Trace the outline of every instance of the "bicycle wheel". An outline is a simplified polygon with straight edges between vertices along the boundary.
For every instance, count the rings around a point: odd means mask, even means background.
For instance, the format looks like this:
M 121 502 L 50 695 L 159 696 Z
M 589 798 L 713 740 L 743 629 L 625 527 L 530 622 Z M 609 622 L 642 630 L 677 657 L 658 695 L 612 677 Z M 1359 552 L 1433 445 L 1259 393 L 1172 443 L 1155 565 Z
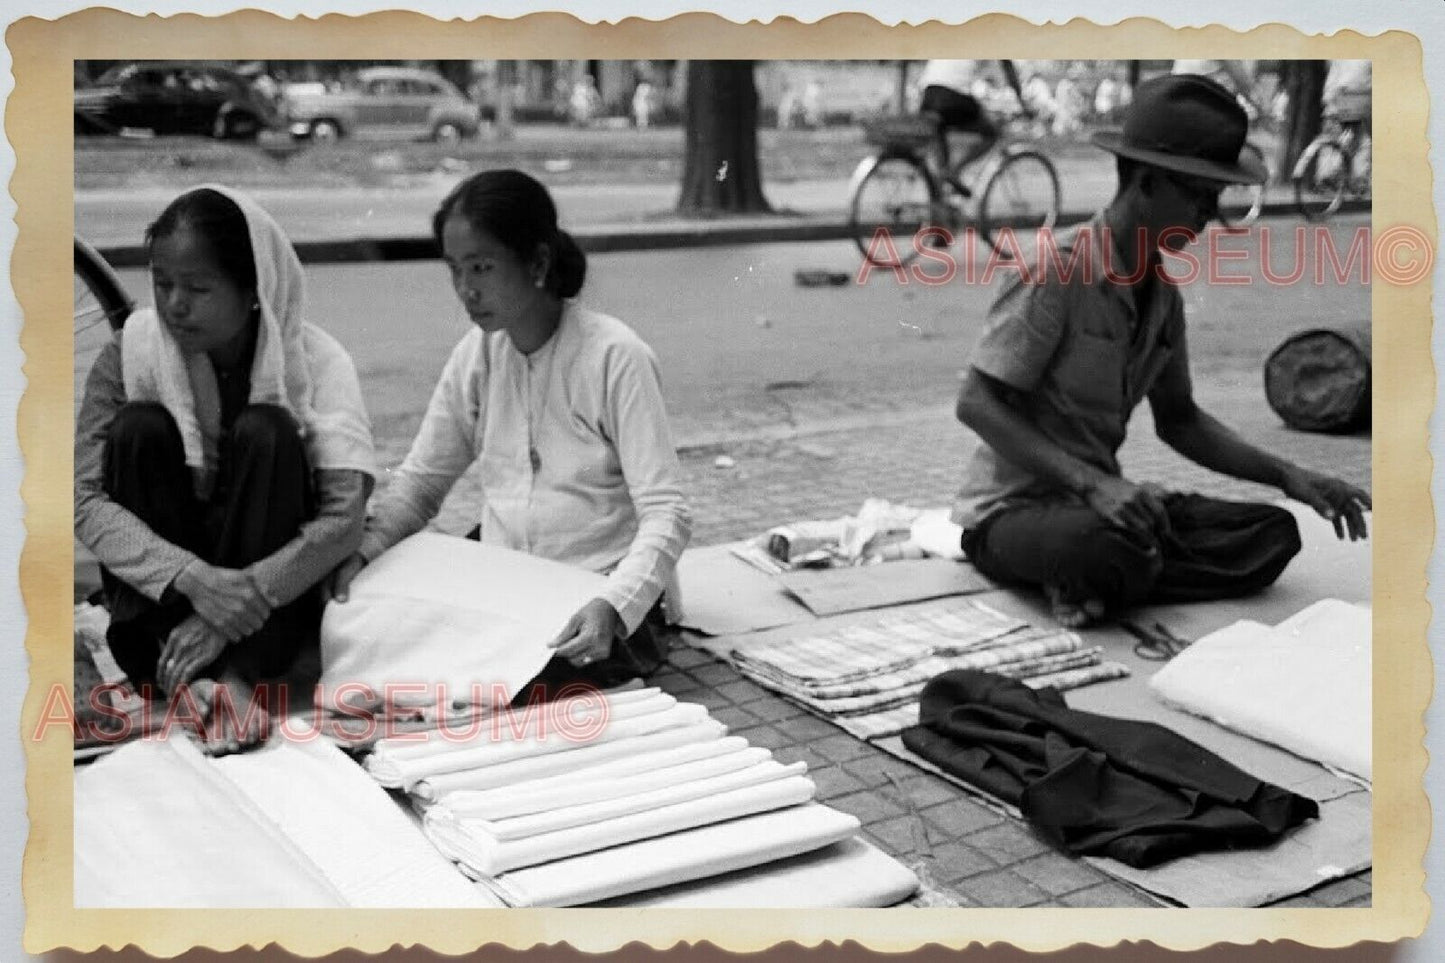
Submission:
M 941 207 L 938 188 L 931 174 L 920 160 L 911 155 L 890 154 L 871 157 L 862 162 L 855 172 L 850 207 L 850 233 L 864 259 L 878 267 L 893 268 L 908 264 L 919 254 L 914 244 L 915 234 L 924 227 L 937 222 L 934 212 Z
M 977 218 L 978 229 L 990 246 L 997 248 L 1000 230 L 1007 228 L 1021 236 L 1030 238 L 1039 231 L 1050 229 L 1055 225 L 1061 205 L 1061 186 L 1054 164 L 1044 155 L 1034 150 L 1021 150 L 1005 155 L 985 184 L 979 196 Z
M 1265 184 L 1230 184 L 1221 191 L 1218 206 L 1220 220 L 1226 228 L 1245 228 L 1258 218 L 1263 206 L 1265 191 Z M 1250 156 L 1268 170 L 1269 166 L 1261 149 L 1248 141 L 1241 150 L 1241 161 Z
M 1310 145 L 1296 164 L 1293 175 L 1296 204 L 1301 213 L 1309 220 L 1316 221 L 1326 219 L 1340 208 L 1351 177 L 1351 159 L 1335 141 L 1321 140 Z
M 92 354 L 122 325 L 135 305 L 110 266 L 95 249 L 77 237 L 74 241 L 74 305 L 73 330 L 76 357 Z

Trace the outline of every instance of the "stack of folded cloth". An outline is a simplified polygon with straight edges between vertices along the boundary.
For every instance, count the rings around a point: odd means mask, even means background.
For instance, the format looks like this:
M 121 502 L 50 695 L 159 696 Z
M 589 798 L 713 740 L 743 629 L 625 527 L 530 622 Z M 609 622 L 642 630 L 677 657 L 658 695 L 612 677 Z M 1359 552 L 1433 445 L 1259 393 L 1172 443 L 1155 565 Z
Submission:
M 615 693 L 592 693 L 493 724 L 463 738 L 439 732 L 380 740 L 364 765 L 380 784 L 407 791 L 431 842 L 467 874 L 511 906 L 568 906 L 589 903 L 754 867 L 828 847 L 855 835 L 858 819 L 811 802 L 815 789 L 801 762 L 785 766 L 711 718 L 704 706 L 682 703 L 654 688 Z M 567 732 L 546 729 L 565 718 Z
M 777 639 L 731 652 L 742 674 L 831 720 L 862 739 L 894 734 L 916 723 L 918 697 L 928 679 L 953 669 L 975 669 L 1015 678 L 1034 688 L 1052 687 L 1061 691 L 1128 675 L 1126 666 L 1102 660 L 1102 647 L 1086 647 L 1077 633 L 1036 628 L 973 599 L 884 616 L 823 635 Z

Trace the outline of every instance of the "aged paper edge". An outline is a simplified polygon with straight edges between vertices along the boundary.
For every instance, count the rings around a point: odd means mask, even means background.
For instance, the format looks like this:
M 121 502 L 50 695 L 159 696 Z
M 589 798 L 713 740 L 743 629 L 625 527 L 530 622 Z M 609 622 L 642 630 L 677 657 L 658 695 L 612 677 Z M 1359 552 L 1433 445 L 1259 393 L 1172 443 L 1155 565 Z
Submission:
M 76 59 L 185 58 L 688 58 L 819 59 L 1013 56 L 1039 59 L 1216 56 L 1243 58 L 1368 58 L 1375 69 L 1375 228 L 1408 225 L 1436 238 L 1434 211 L 1421 205 L 1431 182 L 1425 134 L 1428 104 L 1419 38 L 1401 31 L 1308 36 L 1277 23 L 1242 33 L 1222 27 L 1176 28 L 1142 17 L 1103 27 L 1080 19 L 1043 26 L 997 13 L 956 25 L 886 26 L 863 14 L 839 14 L 807 25 L 791 18 L 741 25 L 708 13 L 592 26 L 566 13 L 447 21 L 407 12 L 289 19 L 253 10 L 222 16 L 141 17 L 98 8 L 51 20 L 21 19 L 6 32 L 16 81 L 4 122 L 18 161 L 12 183 L 19 233 L 10 273 L 28 322 L 21 335 L 28 387 L 19 409 L 27 540 L 20 564 L 31 672 L 22 718 L 30 825 L 23 873 L 27 950 L 137 946 L 155 955 L 171 955 L 194 946 L 223 949 L 276 943 L 297 954 L 316 955 L 346 947 L 375 952 L 400 944 L 457 954 L 489 943 L 517 948 L 563 941 L 590 953 L 641 941 L 655 948 L 702 940 L 732 951 L 754 951 L 788 940 L 806 946 L 851 940 L 877 951 L 1001 942 L 1032 951 L 1143 940 L 1175 950 L 1286 939 L 1320 948 L 1420 934 L 1428 914 L 1422 862 L 1429 831 L 1423 719 L 1433 680 L 1425 634 L 1430 612 L 1425 599 L 1425 570 L 1434 536 L 1427 429 L 1436 384 L 1429 351 L 1431 284 L 1372 286 L 1373 357 L 1389 375 L 1375 378 L 1374 445 L 1375 662 L 1374 905 L 1350 910 L 893 910 L 789 912 L 538 910 L 452 911 L 77 911 L 72 901 L 70 740 L 57 732 L 33 741 L 49 686 L 70 684 L 72 526 L 70 445 L 53 443 L 73 435 L 71 343 L 46 320 L 58 317 L 73 217 L 73 135 L 63 119 L 71 97 L 71 61 Z

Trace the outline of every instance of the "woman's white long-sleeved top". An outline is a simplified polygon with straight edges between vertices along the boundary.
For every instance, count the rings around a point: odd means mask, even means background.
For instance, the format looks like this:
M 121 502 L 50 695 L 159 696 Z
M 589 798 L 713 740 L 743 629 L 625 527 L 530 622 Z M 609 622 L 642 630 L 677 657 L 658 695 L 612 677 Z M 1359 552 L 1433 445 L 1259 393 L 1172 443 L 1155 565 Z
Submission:
M 620 615 L 628 635 L 635 631 L 664 590 L 674 585 L 675 565 L 688 540 L 692 520 L 680 486 L 678 461 L 664 407 L 656 358 L 650 348 L 623 322 L 568 301 L 555 334 L 531 356 L 518 352 L 507 333 L 473 330 L 456 346 L 445 366 L 411 450 L 372 510 L 360 551 L 369 560 L 425 526 L 436 515 L 453 484 L 476 462 L 484 497 L 480 518 L 481 540 L 608 574 L 604 598 Z

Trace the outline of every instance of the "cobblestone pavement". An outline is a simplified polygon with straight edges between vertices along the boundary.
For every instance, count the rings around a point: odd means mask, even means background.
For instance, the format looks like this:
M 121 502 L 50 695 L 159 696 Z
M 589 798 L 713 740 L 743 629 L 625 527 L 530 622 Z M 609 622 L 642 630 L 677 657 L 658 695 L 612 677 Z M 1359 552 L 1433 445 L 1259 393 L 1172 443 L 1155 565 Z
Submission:
M 750 743 L 770 747 L 780 759 L 807 761 L 823 802 L 858 816 L 870 841 L 913 868 L 925 884 L 914 905 L 1122 907 L 1157 905 L 1155 900 L 1080 861 L 1059 854 L 1021 822 L 995 813 L 954 785 L 885 754 L 743 678 L 736 669 L 678 641 L 656 683 L 680 698 L 701 703 Z M 855 513 L 868 496 L 921 507 L 946 505 L 957 485 L 969 438 L 946 407 L 909 410 L 858 411 L 842 406 L 828 416 L 683 450 L 683 480 L 694 514 L 694 547 L 741 539 L 780 523 Z M 1253 385 L 1205 384 L 1196 388 L 1202 405 L 1256 444 L 1310 467 L 1330 472 L 1370 489 L 1370 435 L 1330 436 L 1294 432 L 1283 427 Z M 1128 476 L 1219 497 L 1278 499 L 1279 492 L 1216 475 L 1186 462 L 1155 439 L 1146 405 L 1136 416 L 1120 459 Z M 1279 905 L 1307 907 L 1369 906 L 1372 875 L 1367 871 L 1317 888 Z M 452 493 L 437 526 L 462 533 L 475 517 L 476 488 L 465 479 Z
M 995 813 L 953 785 L 872 748 L 741 677 L 735 669 L 696 649 L 678 646 L 657 683 L 680 698 L 700 702 L 750 742 L 771 747 L 781 759 L 807 761 L 823 802 L 858 816 L 868 839 L 915 870 L 926 885 L 914 905 L 1124 907 L 1156 905 L 1151 898 L 1052 848 L 1021 822 Z M 739 539 L 786 521 L 854 513 L 869 496 L 920 506 L 945 505 L 956 487 L 966 436 L 946 409 L 931 409 L 784 439 L 743 441 L 684 452 L 683 469 L 695 516 L 694 546 Z M 1219 404 L 1247 436 L 1303 464 L 1332 471 L 1368 489 L 1370 477 L 1369 436 L 1329 437 L 1285 431 L 1263 405 Z M 1155 439 L 1145 413 L 1137 419 L 1121 459 L 1128 475 L 1221 497 L 1279 497 L 1276 492 L 1207 473 L 1182 460 Z M 1372 874 L 1366 872 L 1319 887 L 1279 905 L 1308 907 L 1369 906 Z M 734 460 L 729 469 L 715 466 L 721 454 Z

